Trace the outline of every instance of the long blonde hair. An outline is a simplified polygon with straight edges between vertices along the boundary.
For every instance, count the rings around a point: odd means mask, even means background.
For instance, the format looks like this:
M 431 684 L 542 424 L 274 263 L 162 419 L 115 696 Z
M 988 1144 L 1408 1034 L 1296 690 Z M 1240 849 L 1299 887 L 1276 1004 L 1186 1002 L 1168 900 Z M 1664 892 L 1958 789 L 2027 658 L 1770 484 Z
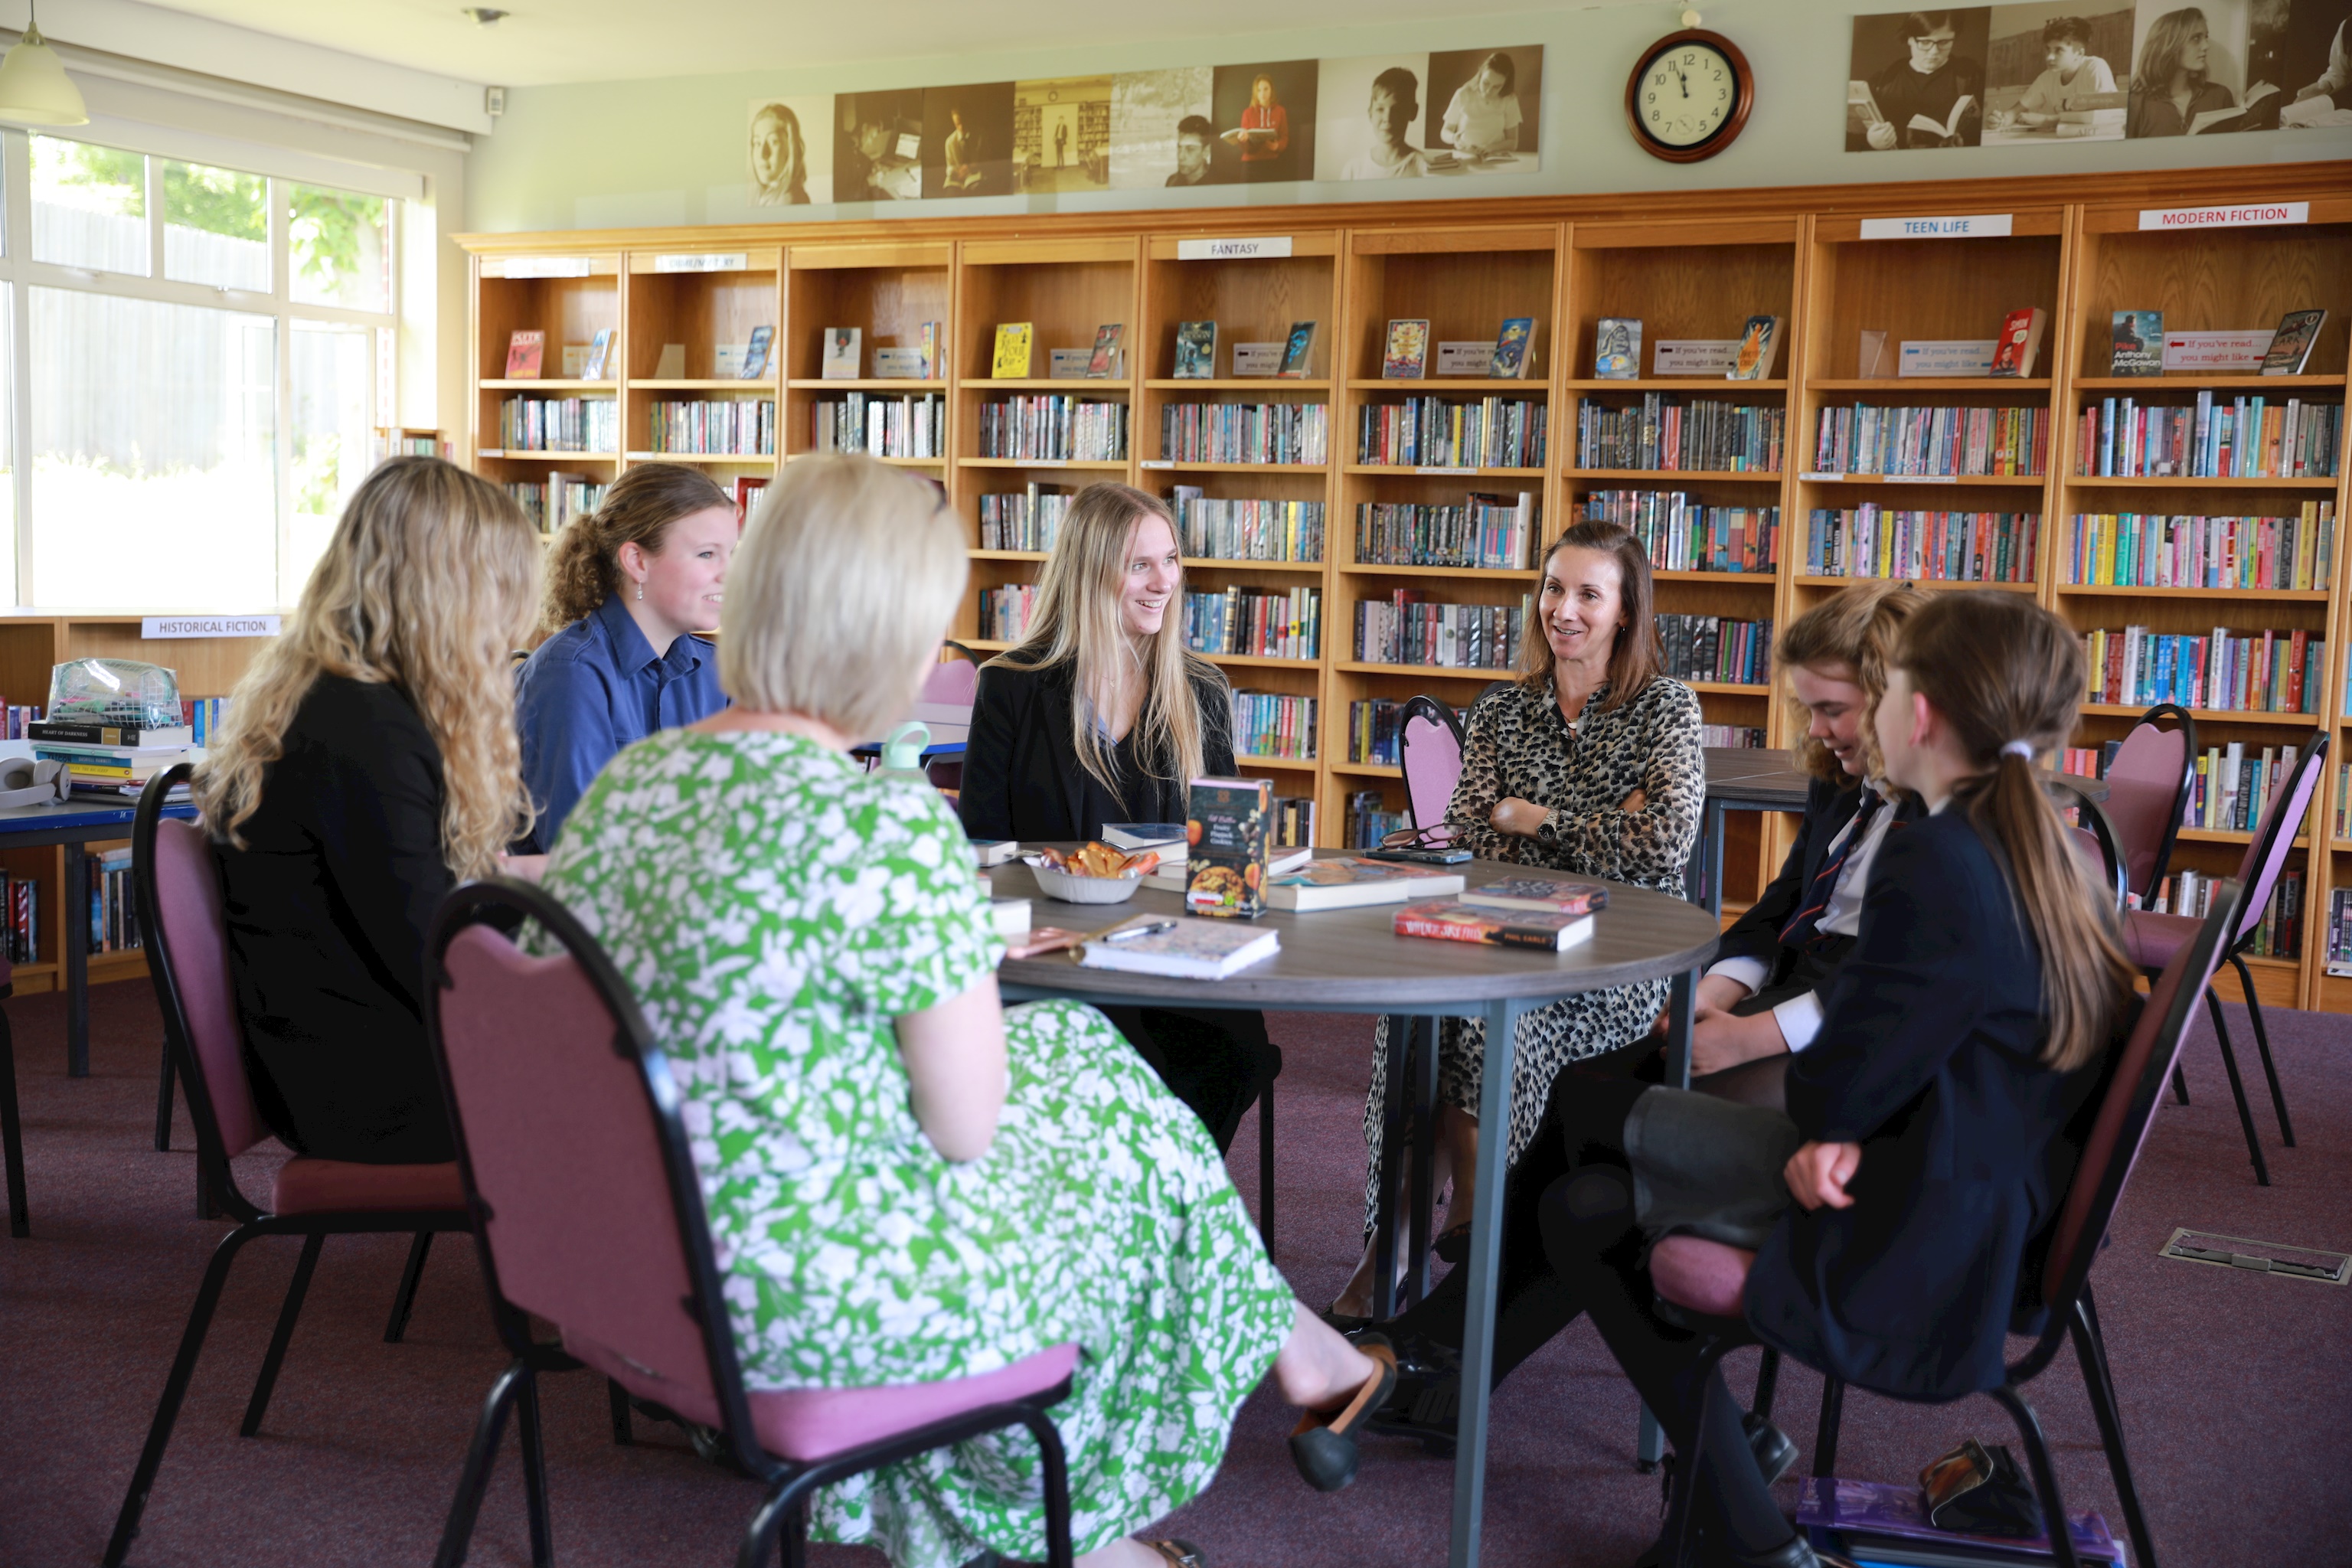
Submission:
M 1166 502 L 1129 486 L 1106 482 L 1090 485 L 1076 497 L 1060 524 L 1053 551 L 1043 570 L 1030 635 L 1023 644 L 988 662 L 1012 669 L 1038 670 L 1066 665 L 1074 667 L 1072 724 L 1079 761 L 1086 770 L 1116 795 L 1120 787 L 1111 753 L 1092 717 L 1091 699 L 1114 688 L 1113 673 L 1123 661 L 1138 661 L 1146 682 L 1136 722 L 1139 755 L 1147 770 L 1172 763 L 1178 783 L 1202 775 L 1207 726 L 1192 682 L 1204 677 L 1223 683 L 1221 671 L 1183 647 L 1182 582 L 1181 576 L 1159 632 L 1139 650 L 1124 627 L 1120 605 L 1130 537 L 1144 516 L 1155 516 L 1169 523 L 1171 536 L 1181 537 Z
M 1885 689 L 1885 677 L 1900 631 L 1908 617 L 1928 602 L 1926 594 L 1902 582 L 1882 581 L 1853 583 L 1796 618 L 1774 642 L 1772 656 L 1776 671 L 1783 674 L 1795 668 L 1844 667 L 1865 695 L 1858 736 L 1867 777 L 1881 777 L 1884 769 L 1873 718 Z M 1801 739 L 1798 748 L 1800 764 L 1814 775 L 1842 788 L 1856 784 L 1824 743 L 1804 733 L 1808 719 L 1800 705 L 1793 715 Z
M 2046 1037 L 2042 1060 L 2061 1071 L 2080 1068 L 2101 1054 L 2134 986 L 2136 972 L 2122 952 L 2112 904 L 2093 884 L 2037 772 L 2035 757 L 2064 744 L 2074 726 L 2085 679 L 2084 651 L 2073 629 L 2021 595 L 1979 590 L 1941 594 L 1905 620 L 1892 660 L 1943 718 L 1977 773 L 1954 786 L 1953 800 L 2005 858 L 2012 897 L 2040 951 Z M 2023 741 L 2034 755 L 2008 748 Z
M 268 767 L 284 753 L 284 737 L 303 700 L 321 674 L 394 685 L 411 700 L 439 751 L 444 787 L 441 835 L 444 861 L 459 879 L 488 874 L 498 854 L 530 826 L 533 810 L 520 783 L 510 650 L 530 629 L 541 568 L 541 545 L 519 507 L 496 486 L 436 458 L 407 457 L 388 460 L 366 479 L 347 505 L 285 631 L 265 649 L 236 688 L 221 739 L 194 776 L 194 797 L 215 837 L 244 847 L 238 828 L 259 805 Z

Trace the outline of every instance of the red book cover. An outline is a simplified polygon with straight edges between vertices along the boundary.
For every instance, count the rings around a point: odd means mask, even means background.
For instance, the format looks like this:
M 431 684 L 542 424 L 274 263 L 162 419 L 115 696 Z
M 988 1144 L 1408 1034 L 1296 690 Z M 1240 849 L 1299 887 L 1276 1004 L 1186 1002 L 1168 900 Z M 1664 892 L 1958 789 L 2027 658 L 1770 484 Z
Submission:
M 511 380 L 533 380 L 541 377 L 545 341 L 544 331 L 516 331 L 511 333 L 504 379 Z
M 1433 902 L 1405 906 L 1393 916 L 1393 931 L 1402 936 L 1559 951 L 1590 937 L 1594 917 L 1533 910 L 1500 910 L 1456 902 Z

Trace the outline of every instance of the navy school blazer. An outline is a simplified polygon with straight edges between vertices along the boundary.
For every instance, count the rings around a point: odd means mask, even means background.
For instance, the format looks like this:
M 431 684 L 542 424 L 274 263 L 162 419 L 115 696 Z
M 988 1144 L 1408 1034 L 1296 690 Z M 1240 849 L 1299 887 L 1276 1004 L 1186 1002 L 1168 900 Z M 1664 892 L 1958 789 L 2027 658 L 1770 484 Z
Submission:
M 1851 778 L 1838 784 L 1817 777 L 1811 784 L 1798 836 L 1778 873 L 1749 909 L 1724 932 L 1710 963 L 1734 958 L 1751 958 L 1765 963 L 1768 973 L 1760 993 L 1785 981 L 1796 955 L 1781 945 L 1779 932 L 1800 910 L 1800 901 L 1819 873 L 1833 840 L 1860 807 L 1861 785 Z M 1897 794 L 1886 807 L 1897 826 L 1915 822 L 1924 814 L 1917 797 L 1906 792 Z
M 2048 1223 L 2063 1169 L 2062 1132 L 2097 1082 L 2095 1068 L 2062 1075 L 2039 1062 L 2044 1034 L 2039 950 L 2013 902 L 2000 858 L 1957 804 L 1885 838 L 1874 863 L 1854 950 L 1822 990 L 1822 1031 L 1786 1068 L 1787 1112 L 1807 1140 L 1860 1142 L 1864 1152 L 1847 1209 L 1788 1210 L 1758 1256 L 1748 1283 L 1746 1314 L 1760 1339 L 1852 1384 L 1906 1397 L 1946 1401 L 2000 1384 L 2005 1337 L 2022 1290 L 2030 1245 Z

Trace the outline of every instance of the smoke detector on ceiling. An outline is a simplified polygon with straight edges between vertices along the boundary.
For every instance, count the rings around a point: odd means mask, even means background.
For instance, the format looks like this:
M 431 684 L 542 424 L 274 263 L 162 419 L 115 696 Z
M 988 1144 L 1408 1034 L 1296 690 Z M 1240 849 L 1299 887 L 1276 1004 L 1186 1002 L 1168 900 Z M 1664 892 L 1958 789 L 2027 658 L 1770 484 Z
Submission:
M 509 10 L 488 6 L 467 6 L 460 8 L 460 14 L 471 19 L 478 26 L 488 27 L 494 26 L 511 14 Z

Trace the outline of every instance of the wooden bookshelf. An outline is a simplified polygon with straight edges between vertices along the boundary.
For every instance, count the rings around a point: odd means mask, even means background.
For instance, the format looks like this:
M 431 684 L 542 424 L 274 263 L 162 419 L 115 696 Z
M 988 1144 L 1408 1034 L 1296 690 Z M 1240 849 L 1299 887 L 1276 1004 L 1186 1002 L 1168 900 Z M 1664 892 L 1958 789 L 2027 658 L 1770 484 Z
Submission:
M 1042 551 L 979 548 L 980 498 L 1038 483 L 1128 482 L 1162 495 L 1183 484 L 1213 500 L 1321 500 L 1327 558 L 1317 562 L 1186 560 L 1192 591 L 1318 589 L 1323 644 L 1314 660 L 1217 656 L 1236 689 L 1318 699 L 1315 757 L 1244 759 L 1284 795 L 1312 795 L 1323 843 L 1341 843 L 1348 796 L 1370 791 L 1391 811 L 1405 800 L 1398 769 L 1348 757 L 1349 703 L 1426 693 L 1463 706 L 1507 671 L 1378 665 L 1355 658 L 1355 605 L 1410 587 L 1435 601 L 1514 607 L 1533 593 L 1532 571 L 1400 565 L 1357 560 L 1357 510 L 1369 502 L 1461 503 L 1467 492 L 1530 493 L 1551 536 L 1599 490 L 1684 491 L 1706 506 L 1780 507 L 1779 561 L 1771 573 L 1658 572 L 1658 610 L 1784 624 L 1848 582 L 1807 570 L 1811 512 L 1854 508 L 2037 513 L 2037 546 L 2022 583 L 1920 582 L 1930 592 L 1979 586 L 2032 595 L 2082 630 L 2142 625 L 2161 632 L 2304 630 L 2329 645 L 2313 713 L 2200 711 L 2200 744 L 2298 745 L 2324 728 L 2334 742 L 2309 834 L 2290 864 L 2305 874 L 2303 953 L 2253 963 L 2265 1002 L 2352 1011 L 2352 979 L 2322 974 L 2329 894 L 2352 883 L 2352 836 L 2334 837 L 2338 765 L 2352 738 L 2345 677 L 2352 543 L 2338 538 L 2326 583 L 2305 588 L 2168 589 L 2063 583 L 2063 545 L 2078 511 L 2292 515 L 2309 500 L 2347 509 L 2347 479 L 2106 479 L 2075 473 L 2074 419 L 2109 395 L 2158 405 L 2245 395 L 2340 406 L 2352 369 L 2352 168 L 2341 163 L 2120 174 L 2086 205 L 2080 180 L 2061 176 L 1677 195 L 1668 222 L 1656 195 L 780 225 L 460 238 L 473 255 L 473 395 L 466 456 L 494 479 L 542 478 L 551 468 L 607 479 L 647 453 L 638 425 L 666 398 L 773 396 L 779 403 L 780 458 L 709 460 L 715 473 L 772 473 L 811 447 L 813 405 L 843 394 L 944 395 L 945 457 L 905 464 L 941 481 L 967 528 L 974 572 L 951 633 L 981 652 L 980 591 L 1036 579 Z M 1818 470 L 1813 438 L 1823 408 L 1874 406 L 2034 407 L 2049 422 L 2043 474 L 1906 477 Z M 1748 472 L 1582 467 L 1576 452 L 1580 404 L 1621 407 L 1650 393 L 1779 407 L 1786 417 L 1784 462 Z M 1548 419 L 1545 461 L 1518 469 L 1402 468 L 1361 461 L 1361 411 L 1409 396 L 1539 403 Z M 2109 375 L 2111 311 L 2161 309 L 2170 329 L 2267 328 L 2289 309 L 2331 312 L 2305 374 Z M 1322 403 L 1331 409 L 1323 464 L 1198 461 L 1162 451 L 1162 411 L 1191 404 Z M 1040 392 L 1119 403 L 1131 408 L 1129 451 L 1116 462 L 1050 463 L 980 457 L 982 404 Z M 1661 339 L 1735 338 L 1750 314 L 1785 318 L 1780 362 L 1765 381 L 1592 377 L 1593 325 L 1604 315 L 1641 318 L 1647 358 Z M 2049 312 L 2040 360 L 2027 379 L 1859 377 L 1858 339 L 1989 339 L 2011 310 Z M 1427 317 L 1435 342 L 1486 338 L 1513 315 L 1539 322 L 1526 380 L 1381 378 L 1386 321 Z M 614 454 L 506 453 L 495 441 L 501 399 L 532 394 L 621 399 L 625 442 Z M 912 346 L 929 321 L 942 323 L 941 362 L 932 383 L 820 379 L 824 327 L 857 326 L 868 363 L 877 346 Z M 622 343 L 609 381 L 502 383 L 508 332 L 546 330 L 549 361 L 609 325 Z M 2307 200 L 2310 222 L 2273 227 L 2140 231 L 2141 207 Z M 1318 363 L 1297 381 L 1234 376 L 1233 343 L 1277 341 L 1301 320 L 1318 321 Z M 1863 239 L 1869 216 L 2006 212 L 2009 234 L 1964 239 Z M 1776 745 L 1795 732 L 1768 688 L 1696 681 L 1708 723 L 1760 727 Z M 1730 821 L 1729 902 L 1743 902 L 1780 852 L 1780 818 L 1737 813 Z M 1090 346 L 1097 325 L 1125 323 L 1126 376 L 1108 383 L 1051 380 L 1049 351 Z M 755 385 L 715 378 L 708 350 L 768 321 L 778 328 L 772 376 Z M 2175 864 L 2218 875 L 2234 870 L 2247 835 L 2197 828 L 2181 833 Z M 1216 376 L 1173 377 L 1175 322 L 1219 322 Z M 1033 322 L 1035 375 L 1015 383 L 989 377 L 996 324 Z M 1201 261 L 1179 255 L 1184 238 L 1230 236 L 1286 238 L 1288 254 Z M 2126 733 L 2140 706 L 2084 702 L 2077 744 Z M 665 273 L 655 256 L 744 250 L 740 271 Z M 661 343 L 686 342 L 684 375 L 656 380 Z M 585 270 L 568 277 L 509 277 L 552 259 Z M 9 629 L 0 624 L 0 689 L 14 674 Z

